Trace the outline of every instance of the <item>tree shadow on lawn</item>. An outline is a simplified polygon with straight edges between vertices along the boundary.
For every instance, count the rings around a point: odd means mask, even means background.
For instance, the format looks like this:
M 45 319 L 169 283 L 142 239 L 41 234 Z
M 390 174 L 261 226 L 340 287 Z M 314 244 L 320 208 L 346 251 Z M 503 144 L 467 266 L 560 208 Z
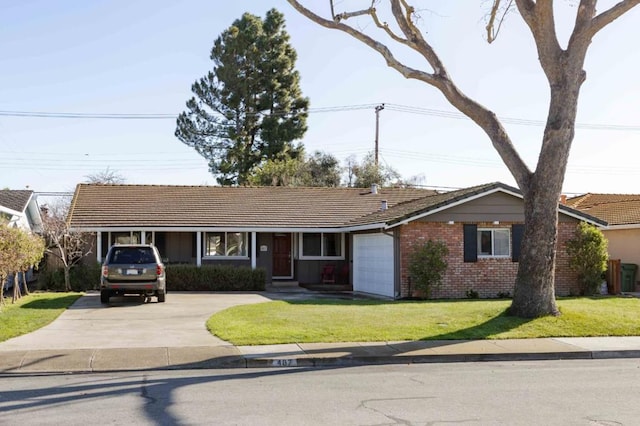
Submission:
M 426 336 L 418 340 L 421 341 L 481 340 L 493 339 L 500 334 L 517 328 L 533 320 L 531 319 L 515 317 L 508 314 L 508 308 L 506 308 L 486 321 L 466 328 L 449 331 L 441 334 Z M 424 303 L 425 305 L 443 303 L 477 303 L 488 302 L 485 300 L 432 300 L 426 301 L 422 300 L 418 301 L 412 300 L 406 301 L 364 300 L 328 299 L 317 299 L 312 300 L 286 301 L 286 302 L 293 305 L 323 305 L 346 306 L 354 305 L 359 306 L 377 306 Z

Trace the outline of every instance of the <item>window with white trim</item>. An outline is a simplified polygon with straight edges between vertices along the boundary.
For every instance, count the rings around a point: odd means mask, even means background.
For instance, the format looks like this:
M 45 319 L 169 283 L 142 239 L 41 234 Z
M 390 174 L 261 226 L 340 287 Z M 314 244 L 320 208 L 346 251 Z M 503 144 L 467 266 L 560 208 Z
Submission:
M 248 257 L 248 233 L 244 232 L 206 232 L 204 238 L 204 256 L 219 257 Z
M 498 228 L 494 229 L 477 229 L 477 250 L 478 256 L 485 257 L 510 257 L 510 230 L 507 228 Z
M 300 258 L 343 258 L 344 237 L 344 233 L 302 233 L 300 236 Z
M 141 244 L 141 231 L 130 231 L 128 232 L 111 232 L 111 244 Z

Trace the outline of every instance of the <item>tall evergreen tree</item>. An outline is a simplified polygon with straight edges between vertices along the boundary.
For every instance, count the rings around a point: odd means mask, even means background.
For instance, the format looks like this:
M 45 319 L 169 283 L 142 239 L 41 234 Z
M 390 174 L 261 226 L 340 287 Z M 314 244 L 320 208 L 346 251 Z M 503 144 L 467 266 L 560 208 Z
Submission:
M 247 183 L 253 169 L 265 161 L 295 159 L 303 152 L 300 146 L 293 143 L 306 133 L 306 122 L 309 100 L 302 96 L 299 84 L 299 74 L 294 68 L 297 54 L 289 42 L 283 14 L 274 9 L 267 12 L 265 19 L 246 13 L 236 21 L 215 40 L 210 57 L 214 65 L 213 70 L 192 85 L 194 96 L 187 103 L 187 110 L 178 117 L 175 135 L 185 144 L 192 147 L 209 162 L 209 169 L 221 185 L 234 185 Z

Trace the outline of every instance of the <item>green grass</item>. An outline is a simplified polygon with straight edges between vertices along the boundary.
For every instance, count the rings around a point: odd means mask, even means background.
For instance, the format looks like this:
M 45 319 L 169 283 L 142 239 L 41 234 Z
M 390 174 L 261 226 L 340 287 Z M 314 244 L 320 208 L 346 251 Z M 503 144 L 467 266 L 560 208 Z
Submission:
M 33 293 L 22 298 L 16 304 L 11 304 L 10 299 L 5 299 L 6 304 L 0 307 L 0 342 L 4 341 L 17 336 L 29 333 L 42 327 L 50 323 L 80 297 L 82 293 Z
M 420 340 L 492 339 L 554 337 L 611 336 L 631 336 L 640 335 L 640 298 L 598 297 L 594 298 L 567 298 L 557 300 L 562 315 L 558 317 L 545 317 L 530 320 L 507 316 L 504 311 L 510 306 L 511 300 L 419 301 L 321 300 L 288 302 L 278 301 L 234 307 L 213 315 L 207 322 L 207 328 L 218 337 L 238 345 L 326 342 L 352 342 Z

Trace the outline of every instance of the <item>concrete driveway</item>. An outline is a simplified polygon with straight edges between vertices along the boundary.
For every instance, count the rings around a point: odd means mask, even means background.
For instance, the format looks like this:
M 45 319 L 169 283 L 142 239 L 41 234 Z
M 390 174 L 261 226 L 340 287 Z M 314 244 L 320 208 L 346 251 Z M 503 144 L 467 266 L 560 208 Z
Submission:
M 138 297 L 113 297 L 109 306 L 101 305 L 98 293 L 91 293 L 82 297 L 52 323 L 47 326 L 28 334 L 0 343 L 0 351 L 55 349 L 185 347 L 219 346 L 229 344 L 213 336 L 206 330 L 205 322 L 214 313 L 236 305 L 265 302 L 273 299 L 260 294 L 252 293 L 213 293 L 169 292 L 165 303 L 157 303 L 154 297 L 148 304 Z

